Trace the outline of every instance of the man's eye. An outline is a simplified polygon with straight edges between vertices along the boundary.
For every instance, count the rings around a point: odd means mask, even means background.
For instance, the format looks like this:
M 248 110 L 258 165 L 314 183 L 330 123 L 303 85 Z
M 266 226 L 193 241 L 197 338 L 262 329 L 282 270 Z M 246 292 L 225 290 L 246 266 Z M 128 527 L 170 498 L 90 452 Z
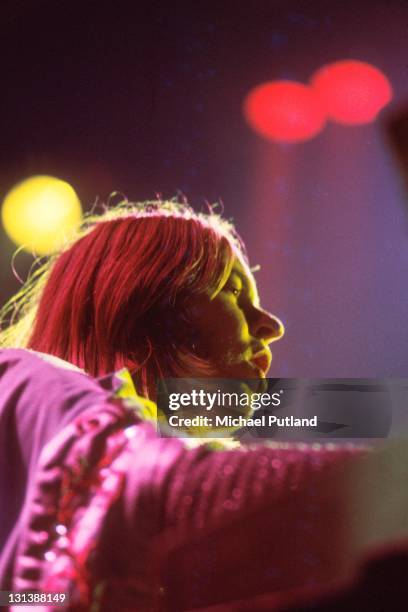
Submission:
M 241 289 L 237 288 L 231 288 L 231 292 L 236 296 L 239 296 L 241 292 Z

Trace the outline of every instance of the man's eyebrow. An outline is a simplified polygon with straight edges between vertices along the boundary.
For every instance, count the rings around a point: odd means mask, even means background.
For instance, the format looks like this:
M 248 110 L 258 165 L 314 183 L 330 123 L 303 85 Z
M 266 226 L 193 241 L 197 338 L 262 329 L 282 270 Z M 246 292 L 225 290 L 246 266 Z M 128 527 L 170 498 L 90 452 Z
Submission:
M 247 276 L 240 272 L 235 270 L 231 272 L 230 278 L 234 276 L 239 279 L 243 288 L 245 289 L 255 306 L 259 307 L 260 301 L 259 296 L 257 291 L 256 284 L 254 279 L 250 280 Z
M 230 280 L 234 278 L 239 280 L 243 286 L 244 284 L 245 286 L 245 277 L 239 271 L 233 270 L 232 270 L 228 280 Z

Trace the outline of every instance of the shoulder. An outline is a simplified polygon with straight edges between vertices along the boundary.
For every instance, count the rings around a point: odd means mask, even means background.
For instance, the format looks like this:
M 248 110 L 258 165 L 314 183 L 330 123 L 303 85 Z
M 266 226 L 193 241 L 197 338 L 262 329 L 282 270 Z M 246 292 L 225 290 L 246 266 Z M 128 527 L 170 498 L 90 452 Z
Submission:
M 86 374 L 75 366 L 65 361 L 54 356 L 34 351 L 29 349 L 17 348 L 7 348 L 5 349 L 0 349 L 0 383 L 5 376 L 27 381 L 36 377 L 41 373 L 42 376 L 57 377 L 62 374 L 63 378 L 65 372 L 73 372 L 84 375 Z
M 83 385 L 101 389 L 97 381 L 89 376 L 81 369 L 57 357 L 28 349 L 16 348 L 0 349 L 0 389 L 12 389 L 22 385 L 39 394 L 43 394 L 48 389 L 58 389 L 60 394 L 63 387 L 73 381 Z
M 2 349 L 0 353 L 0 423 L 5 431 L 10 431 L 11 426 L 18 431 L 18 437 L 23 439 L 27 437 L 45 441 L 58 430 L 89 407 L 105 403 L 110 397 L 109 393 L 99 385 L 97 381 L 69 363 L 51 356 L 24 349 Z

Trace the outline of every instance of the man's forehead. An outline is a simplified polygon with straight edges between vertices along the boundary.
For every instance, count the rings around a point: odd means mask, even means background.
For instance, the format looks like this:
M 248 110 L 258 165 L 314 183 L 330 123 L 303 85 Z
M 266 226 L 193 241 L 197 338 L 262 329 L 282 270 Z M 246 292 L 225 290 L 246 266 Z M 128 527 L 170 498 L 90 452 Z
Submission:
M 231 270 L 231 275 L 233 274 L 239 276 L 242 282 L 248 289 L 253 298 L 259 301 L 258 291 L 255 279 L 248 265 L 243 261 L 242 262 L 237 256 L 234 261 L 233 266 Z

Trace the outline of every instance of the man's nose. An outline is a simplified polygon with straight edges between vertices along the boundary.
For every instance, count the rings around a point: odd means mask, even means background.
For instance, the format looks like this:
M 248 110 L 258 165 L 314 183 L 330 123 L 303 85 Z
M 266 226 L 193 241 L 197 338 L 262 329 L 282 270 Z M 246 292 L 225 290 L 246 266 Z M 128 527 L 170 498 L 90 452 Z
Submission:
M 267 343 L 270 343 L 280 339 L 284 334 L 284 326 L 278 317 L 264 310 L 260 309 L 259 311 L 259 315 L 254 323 L 252 331 L 253 335 Z

